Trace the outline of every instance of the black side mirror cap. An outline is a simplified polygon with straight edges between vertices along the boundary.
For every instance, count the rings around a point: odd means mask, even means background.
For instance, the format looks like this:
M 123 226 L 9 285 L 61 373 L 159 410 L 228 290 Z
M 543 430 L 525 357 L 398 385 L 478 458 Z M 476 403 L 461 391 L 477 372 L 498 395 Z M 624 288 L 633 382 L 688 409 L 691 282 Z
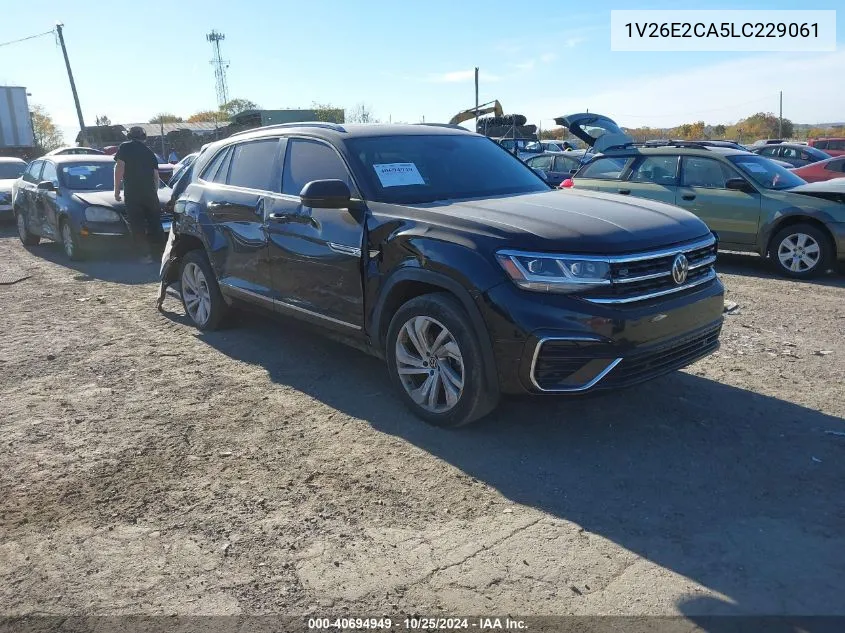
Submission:
M 43 181 L 38 183 L 37 190 L 42 191 L 49 192 L 54 191 L 57 189 L 51 181 Z
M 730 178 L 725 183 L 725 188 L 731 190 L 744 191 L 742 192 L 751 193 L 755 192 L 755 190 L 751 184 L 747 182 L 744 178 Z
M 313 208 L 331 208 L 335 209 L 348 208 L 351 206 L 351 192 L 348 185 L 344 181 L 333 179 L 331 180 L 317 180 L 309 182 L 305 185 L 301 191 L 300 196 L 301 203 L 305 206 Z

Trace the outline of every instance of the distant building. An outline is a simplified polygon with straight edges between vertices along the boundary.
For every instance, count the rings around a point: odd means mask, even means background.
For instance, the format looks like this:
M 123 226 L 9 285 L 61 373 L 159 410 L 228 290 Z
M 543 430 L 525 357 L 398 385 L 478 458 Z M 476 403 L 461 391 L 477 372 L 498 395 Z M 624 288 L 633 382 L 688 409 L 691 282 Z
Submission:
M 231 122 L 239 126 L 250 127 L 257 127 L 287 123 L 310 122 L 324 120 L 336 123 L 345 123 L 345 114 L 344 109 L 335 109 L 318 111 L 311 109 L 260 110 L 246 110 L 231 117 Z

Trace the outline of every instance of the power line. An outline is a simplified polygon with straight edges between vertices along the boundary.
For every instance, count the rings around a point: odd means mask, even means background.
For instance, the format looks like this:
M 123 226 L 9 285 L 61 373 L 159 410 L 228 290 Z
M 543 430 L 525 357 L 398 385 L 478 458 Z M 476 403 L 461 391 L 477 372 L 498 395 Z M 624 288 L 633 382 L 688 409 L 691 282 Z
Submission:
M 26 37 L 15 40 L 0 43 L 0 47 L 11 45 L 40 37 L 56 33 L 54 28 L 49 31 Z

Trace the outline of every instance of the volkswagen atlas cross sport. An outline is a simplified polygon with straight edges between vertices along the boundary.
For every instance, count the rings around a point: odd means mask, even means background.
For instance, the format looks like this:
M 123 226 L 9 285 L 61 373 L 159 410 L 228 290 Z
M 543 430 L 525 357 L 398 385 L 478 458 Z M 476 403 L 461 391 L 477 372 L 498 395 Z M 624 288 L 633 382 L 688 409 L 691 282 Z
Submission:
M 554 119 L 602 154 L 583 166 L 570 180 L 574 188 L 600 191 L 673 203 L 694 213 L 719 235 L 723 250 L 754 252 L 769 259 L 779 274 L 794 278 L 808 278 L 823 274 L 838 262 L 845 262 L 845 203 L 835 187 L 808 187 L 805 181 L 767 158 L 748 152 L 685 141 L 668 141 L 661 146 L 639 146 L 610 119 L 601 115 L 582 113 Z
M 235 303 L 246 302 L 325 327 L 384 358 L 398 394 L 419 417 L 437 426 L 455 426 L 472 421 L 493 410 L 502 393 L 576 394 L 631 385 L 685 366 L 717 349 L 722 320 L 724 290 L 715 272 L 716 236 L 694 215 L 671 205 L 593 192 L 553 191 L 524 163 L 488 138 L 446 124 L 344 126 L 327 123 L 275 125 L 232 136 L 209 147 L 195 161 L 189 183 L 174 205 L 173 234 L 162 260 L 162 284 L 179 282 L 185 311 L 199 329 L 217 329 Z

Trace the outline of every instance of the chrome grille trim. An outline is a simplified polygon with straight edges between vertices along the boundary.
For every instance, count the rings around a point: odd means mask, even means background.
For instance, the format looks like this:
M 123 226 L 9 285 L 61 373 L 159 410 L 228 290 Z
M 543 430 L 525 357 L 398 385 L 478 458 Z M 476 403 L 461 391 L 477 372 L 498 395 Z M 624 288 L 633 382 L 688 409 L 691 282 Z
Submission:
M 581 297 L 585 300 L 598 304 L 617 304 L 628 303 L 646 300 L 671 294 L 699 286 L 716 279 L 716 274 L 715 270 L 711 270 L 703 277 L 692 282 L 667 289 L 642 295 L 637 295 L 629 297 L 611 298 L 597 298 Z

